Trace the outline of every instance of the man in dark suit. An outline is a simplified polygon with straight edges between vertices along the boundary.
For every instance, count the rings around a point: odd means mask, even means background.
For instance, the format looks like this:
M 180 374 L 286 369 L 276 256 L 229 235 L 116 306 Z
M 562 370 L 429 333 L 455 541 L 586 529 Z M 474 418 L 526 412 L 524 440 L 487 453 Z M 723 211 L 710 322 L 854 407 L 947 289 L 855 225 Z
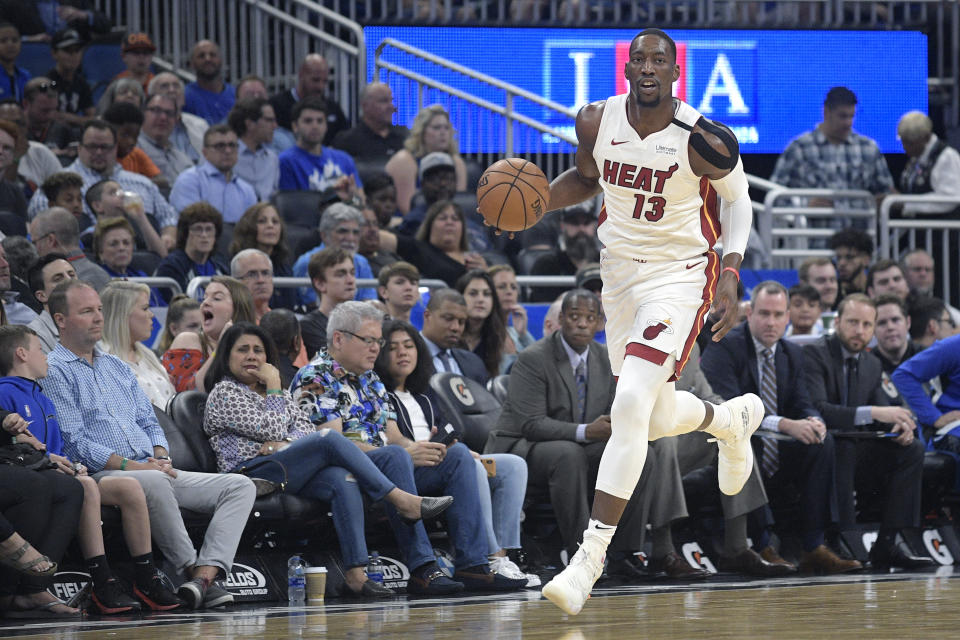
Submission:
M 855 521 L 854 488 L 860 496 L 882 492 L 882 521 L 878 539 L 869 552 L 874 566 L 913 568 L 932 564 L 932 559 L 914 555 L 904 543 L 896 541 L 899 529 L 920 526 L 921 487 L 924 447 L 914 436 L 915 424 L 908 409 L 893 406 L 881 387 L 882 367 L 878 358 L 864 349 L 873 336 L 877 313 L 875 303 L 864 294 L 850 294 L 839 304 L 835 335 L 828 335 L 804 347 L 804 376 L 812 401 L 836 437 L 836 484 L 841 527 Z M 875 429 L 887 430 L 891 437 L 851 437 Z
M 536 490 L 548 490 L 565 547 L 572 556 L 590 517 L 590 502 L 602 453 L 611 433 L 610 412 L 616 386 L 605 347 L 592 340 L 601 317 L 599 298 L 585 289 L 575 289 L 565 295 L 560 314 L 560 330 L 522 351 L 510 374 L 508 394 L 494 436 L 488 441 L 487 452 L 509 452 L 527 459 L 529 485 Z M 690 579 L 707 578 L 708 572 L 691 567 L 673 550 L 669 535 L 669 522 L 687 516 L 673 437 L 654 441 L 640 480 L 626 508 L 610 549 L 608 572 L 632 578 L 637 569 L 629 563 L 629 552 L 641 549 L 644 529 L 648 519 L 654 528 L 652 565 L 672 577 Z
M 423 326 L 421 334 L 433 358 L 434 367 L 437 372 L 448 372 L 461 374 L 482 384 L 486 383 L 488 377 L 486 369 L 480 357 L 470 351 L 456 347 L 460 344 L 467 317 L 466 301 L 458 291 L 448 288 L 433 291 L 423 315 Z
M 860 569 L 861 563 L 837 556 L 824 542 L 824 533 L 828 524 L 836 520 L 834 440 L 810 397 L 803 380 L 803 355 L 801 347 L 783 338 L 789 318 L 789 293 L 779 282 L 763 281 L 753 289 L 747 321 L 735 328 L 722 340 L 704 354 L 701 365 L 713 389 L 725 399 L 751 392 L 757 394 L 765 404 L 765 416 L 757 433 L 764 434 L 758 454 L 761 471 L 767 484 L 773 489 L 795 483 L 801 490 L 801 519 L 803 552 L 800 562 L 801 571 L 839 573 Z M 763 556 L 777 556 L 769 546 L 769 530 L 764 528 L 755 541 Z M 736 558 L 720 558 L 720 564 L 739 564 Z M 781 440 L 776 434 L 790 437 Z

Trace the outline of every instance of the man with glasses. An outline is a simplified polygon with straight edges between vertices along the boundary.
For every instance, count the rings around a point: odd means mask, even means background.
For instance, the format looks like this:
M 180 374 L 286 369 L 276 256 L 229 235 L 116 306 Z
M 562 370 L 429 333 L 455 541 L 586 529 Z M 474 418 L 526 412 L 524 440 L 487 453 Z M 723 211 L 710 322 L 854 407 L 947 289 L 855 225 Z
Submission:
M 77 154 L 77 138 L 69 125 L 57 122 L 58 106 L 58 86 L 56 82 L 46 77 L 39 77 L 29 80 L 24 89 L 23 106 L 26 117 L 28 139 L 45 144 L 59 157 L 75 158 Z
M 78 159 L 64 170 L 80 175 L 83 180 L 83 192 L 93 185 L 105 179 L 116 181 L 125 191 L 135 192 L 142 198 L 146 214 L 169 250 L 176 245 L 177 212 L 164 198 L 155 184 L 144 176 L 123 170 L 117 162 L 117 136 L 112 126 L 100 119 L 94 119 L 85 124 L 82 131 Z M 33 195 L 28 207 L 28 214 L 31 218 L 49 207 L 49 202 L 45 194 L 40 190 Z M 95 215 L 85 201 L 83 210 L 91 219 L 95 219 Z
M 164 94 L 174 100 L 177 110 L 177 115 L 170 139 L 173 146 L 187 155 L 195 163 L 202 161 L 203 136 L 209 125 L 203 118 L 183 111 L 185 103 L 185 88 L 183 82 L 174 74 L 170 72 L 163 72 L 158 74 L 150 81 L 147 95 Z
M 330 428 L 344 433 L 378 465 L 387 465 L 393 445 L 402 446 L 410 456 L 414 467 L 415 487 L 402 487 L 406 491 L 455 496 L 454 504 L 445 512 L 455 553 L 455 571 L 452 584 L 437 570 L 431 545 L 422 524 L 403 524 L 391 519 L 405 562 L 412 569 L 407 591 L 422 594 L 447 593 L 447 589 L 437 589 L 442 585 L 454 590 L 511 590 L 523 588 L 528 579 L 513 580 L 491 572 L 487 557 L 488 546 L 481 515 L 475 463 L 469 450 L 462 442 L 447 446 L 440 443 L 408 440 L 400 431 L 386 388 L 372 368 L 385 344 L 382 334 L 382 313 L 370 304 L 348 300 L 331 311 L 328 327 L 328 345 L 297 373 L 290 390 L 318 429 Z
M 138 146 L 143 149 L 172 185 L 182 172 L 194 166 L 193 160 L 186 154 L 172 144 L 170 138 L 176 122 L 177 110 L 174 100 L 165 94 L 154 94 L 148 97 L 144 105 L 144 120 L 138 140 Z
M 204 162 L 181 173 L 174 184 L 170 198 L 171 204 L 179 211 L 192 204 L 202 200 L 210 203 L 220 211 L 226 224 L 235 224 L 249 207 L 257 203 L 258 199 L 253 187 L 233 171 L 238 159 L 238 141 L 236 133 L 226 124 L 218 124 L 209 128 L 204 136 Z
M 361 228 L 365 222 L 362 212 L 346 203 L 336 202 L 323 211 L 318 229 L 322 241 L 321 244 L 302 255 L 297 259 L 293 267 L 294 277 L 306 277 L 308 273 L 308 266 L 313 255 L 327 247 L 341 248 L 352 254 L 355 267 L 354 271 L 357 279 L 371 279 L 375 277 L 367 259 L 358 253 Z M 312 289 L 303 287 L 298 290 L 301 304 L 313 306 L 317 300 L 316 294 Z M 376 290 L 371 288 L 358 289 L 355 299 L 360 300 L 377 300 Z
M 228 120 L 230 126 L 239 138 L 239 154 L 235 170 L 237 174 L 253 186 L 260 201 L 267 201 L 277 189 L 279 178 L 279 162 L 277 154 L 270 146 L 273 141 L 277 123 L 272 105 L 264 98 L 249 98 L 237 102 L 231 111 Z
M 932 296 L 916 296 L 911 298 L 908 305 L 910 318 L 910 334 L 918 351 L 928 348 L 939 340 L 952 335 L 956 328 L 944 302 L 940 299 Z
M 254 304 L 254 309 L 257 323 L 259 324 L 261 318 L 271 310 L 269 304 L 274 291 L 272 263 L 268 255 L 258 249 L 250 248 L 238 252 L 233 258 L 230 265 L 230 275 L 243 282 L 251 294 Z

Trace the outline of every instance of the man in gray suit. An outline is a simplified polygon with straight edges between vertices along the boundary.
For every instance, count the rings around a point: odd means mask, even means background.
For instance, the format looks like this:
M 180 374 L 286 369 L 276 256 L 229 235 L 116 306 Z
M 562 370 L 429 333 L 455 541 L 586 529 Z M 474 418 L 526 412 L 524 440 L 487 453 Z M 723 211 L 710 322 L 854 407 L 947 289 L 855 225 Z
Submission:
M 576 289 L 566 294 L 560 311 L 560 330 L 522 351 L 510 374 L 508 395 L 495 432 L 488 442 L 487 452 L 508 452 L 526 458 L 530 488 L 548 492 L 566 550 L 572 555 L 589 520 L 591 500 L 600 459 L 612 431 L 609 413 L 616 389 L 606 349 L 593 339 L 600 316 L 600 300 L 586 289 Z M 709 573 L 689 566 L 671 547 L 659 554 L 658 533 L 669 532 L 669 523 L 686 515 L 674 438 L 662 438 L 653 444 L 642 475 L 628 504 L 609 551 L 610 573 L 633 578 L 637 569 L 630 564 L 629 554 L 641 548 L 645 525 L 649 520 L 654 528 L 654 553 L 651 564 L 671 577 L 688 579 L 705 578 Z

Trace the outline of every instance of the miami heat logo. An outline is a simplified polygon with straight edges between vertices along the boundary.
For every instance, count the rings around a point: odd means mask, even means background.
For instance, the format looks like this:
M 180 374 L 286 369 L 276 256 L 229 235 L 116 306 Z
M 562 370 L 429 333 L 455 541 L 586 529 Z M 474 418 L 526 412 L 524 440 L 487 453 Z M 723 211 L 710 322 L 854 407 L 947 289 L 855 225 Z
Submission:
M 671 319 L 667 319 L 663 320 L 649 320 L 645 329 L 642 334 L 644 339 L 649 341 L 653 340 L 662 333 L 669 335 L 673 333 L 672 324 Z

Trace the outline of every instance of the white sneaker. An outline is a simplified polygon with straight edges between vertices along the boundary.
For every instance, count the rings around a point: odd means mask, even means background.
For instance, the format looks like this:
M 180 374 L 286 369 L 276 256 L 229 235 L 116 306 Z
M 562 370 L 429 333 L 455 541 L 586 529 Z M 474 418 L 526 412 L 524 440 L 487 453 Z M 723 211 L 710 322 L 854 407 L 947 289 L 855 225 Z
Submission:
M 591 537 L 589 531 L 584 533 L 584 540 L 565 569 L 544 586 L 542 594 L 569 615 L 575 615 L 579 613 L 589 597 L 593 586 L 603 572 L 605 557 L 605 545 L 600 541 Z
M 540 578 L 535 574 L 529 574 L 525 573 L 512 561 L 507 556 L 502 557 L 494 557 L 489 560 L 489 565 L 492 572 L 514 580 L 523 579 L 527 580 L 526 588 L 540 586 L 541 582 Z
M 752 472 L 754 459 L 750 438 L 759 426 L 764 416 L 764 405 L 757 395 L 750 393 L 728 400 L 722 404 L 731 411 L 731 421 L 724 435 L 714 434 L 719 447 L 718 474 L 719 489 L 726 495 L 735 495 L 740 492 Z

